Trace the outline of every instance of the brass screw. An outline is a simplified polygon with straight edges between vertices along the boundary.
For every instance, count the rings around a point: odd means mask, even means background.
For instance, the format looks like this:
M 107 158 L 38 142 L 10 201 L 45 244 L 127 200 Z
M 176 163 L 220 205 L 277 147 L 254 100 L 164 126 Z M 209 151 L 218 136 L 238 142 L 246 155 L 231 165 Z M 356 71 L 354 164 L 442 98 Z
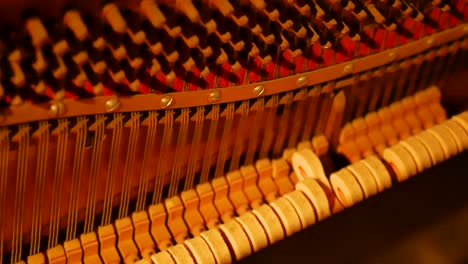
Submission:
M 427 40 L 427 44 L 430 46 L 432 46 L 434 44 L 435 40 L 434 38 L 430 38 Z
M 253 90 L 253 94 L 258 97 L 259 96 L 261 96 L 264 92 L 265 88 L 264 85 L 258 85 L 260 86 L 256 86 Z
M 354 66 L 353 64 L 349 64 L 345 66 L 343 70 L 344 73 L 347 74 L 352 74 L 354 71 Z
M 208 100 L 210 102 L 215 102 L 219 100 L 221 96 L 221 92 L 218 90 L 212 90 L 214 91 L 210 92 Z
M 107 112 L 112 112 L 116 110 L 120 107 L 120 102 L 118 98 L 116 97 L 110 99 L 105 102 L 105 107 Z
M 171 106 L 174 100 L 172 96 L 165 96 L 161 98 L 160 104 L 161 108 L 165 108 L 170 106 L 170 104 Z
M 297 79 L 297 83 L 299 86 L 303 86 L 307 85 L 308 81 L 308 77 L 306 76 L 302 76 Z
M 66 108 L 63 102 L 56 102 L 51 105 L 49 109 L 49 113 L 53 116 L 58 116 L 64 114 L 66 112 Z

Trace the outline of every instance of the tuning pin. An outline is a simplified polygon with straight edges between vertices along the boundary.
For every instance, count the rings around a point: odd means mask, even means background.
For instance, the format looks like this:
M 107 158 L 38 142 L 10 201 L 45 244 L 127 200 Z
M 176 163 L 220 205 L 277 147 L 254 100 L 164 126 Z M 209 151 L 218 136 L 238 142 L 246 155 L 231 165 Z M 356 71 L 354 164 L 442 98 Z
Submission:
M 213 7 L 217 8 L 224 16 L 228 17 L 234 12 L 234 8 L 229 1 L 225 0 L 204 0 L 203 2 L 207 3 L 208 4 Z
M 229 43 L 232 37 L 231 32 L 229 32 L 228 23 L 221 13 L 217 12 L 213 12 L 213 17 L 216 21 L 220 21 L 222 23 L 217 24 L 217 28 L 216 33 L 221 41 L 224 43 Z
M 264 10 L 267 6 L 264 0 L 250 0 L 250 2 L 256 9 L 260 10 Z
M 188 47 L 193 48 L 194 48 L 198 47 L 199 43 L 199 39 L 198 36 L 194 35 L 193 35 L 189 37 L 184 37 L 186 36 L 182 35 L 182 38 L 185 42 Z
M 223 49 L 220 49 L 221 52 L 217 58 L 216 57 L 215 63 L 218 65 L 222 65 L 227 62 L 228 62 L 228 57 L 226 53 Z
M 280 50 L 283 51 L 289 49 L 290 46 L 289 43 L 284 36 L 281 36 L 282 41 L 279 46 Z
M 31 37 L 33 47 L 41 47 L 46 44 L 49 40 L 49 38 L 48 33 L 41 20 L 37 17 L 31 17 L 26 20 L 25 25 L 26 29 Z
M 264 10 L 265 14 L 269 17 L 270 20 L 279 22 L 280 15 L 279 11 L 271 5 L 267 5 Z
M 205 29 L 201 26 L 195 26 L 194 31 L 197 36 L 199 36 L 199 41 L 198 50 L 202 53 L 204 57 L 209 57 L 211 56 L 213 52 L 208 41 L 208 35 Z
M 377 8 L 374 4 L 369 4 L 365 6 L 373 17 L 375 21 L 379 24 L 384 24 L 385 22 L 385 18 Z
M 161 70 L 164 74 L 167 82 L 169 83 L 176 79 L 176 75 L 172 69 L 171 65 L 170 65 L 165 56 L 159 55 L 155 57 L 156 58 L 161 67 Z
M 200 77 L 204 78 L 205 77 L 210 73 L 209 68 L 207 67 L 205 58 L 203 54 L 200 50 L 197 49 L 193 49 L 189 52 L 191 53 L 191 58 L 193 59 L 196 66 L 200 71 Z
M 280 23 L 275 22 L 271 22 L 266 15 L 265 15 L 261 13 L 257 15 L 257 20 L 258 24 L 261 28 L 261 32 L 254 34 L 262 38 L 265 43 L 272 44 L 276 39 L 275 32 L 281 32 L 281 25 L 278 24 Z M 278 36 L 281 38 L 279 33 Z
M 26 82 L 25 75 L 21 67 L 20 63 L 22 59 L 22 56 L 20 50 L 16 49 L 8 55 L 8 60 L 10 64 L 11 69 L 13 73 L 10 79 L 11 83 L 16 87 L 20 87 L 24 86 Z
M 312 25 L 312 27 L 317 34 L 318 32 L 319 37 L 319 41 L 320 45 L 324 48 L 331 48 L 334 41 L 334 38 L 331 32 L 323 26 L 318 25 L 316 24 L 317 25 Z
M 193 4 L 191 0 L 175 0 L 175 8 L 180 12 L 187 16 L 193 23 L 198 23 L 200 20 L 200 15 L 197 10 Z M 174 2 L 173 0 L 169 0 L 170 2 Z
M 114 32 L 121 34 L 125 33 L 127 30 L 127 24 L 125 20 L 122 16 L 120 12 L 120 11 L 116 5 L 112 3 L 109 3 L 104 5 L 102 9 L 102 13 L 107 22 L 112 28 Z
M 83 41 L 88 38 L 89 33 L 87 28 L 79 12 L 76 10 L 71 9 L 65 12 L 63 19 L 64 24 L 70 29 L 78 40 Z
M 122 68 L 121 70 L 120 64 L 112 54 L 112 52 L 108 49 L 107 48 L 104 52 L 104 59 L 106 62 L 106 68 L 108 73 L 112 79 L 115 83 L 122 83 L 125 79 L 125 73 Z
M 152 60 L 152 64 L 149 70 L 150 76 L 154 76 L 159 72 L 161 71 L 161 66 L 157 60 L 158 59 L 154 58 Z
M 174 10 L 162 5 L 161 7 L 160 5 L 160 11 L 162 12 L 166 19 L 166 23 L 164 23 L 163 28 L 167 32 L 170 37 L 175 38 L 181 35 L 182 29 L 180 25 L 179 23 L 178 25 L 177 18 L 178 16 L 176 15 Z
M 94 71 L 90 63 L 87 63 L 82 66 L 82 68 L 83 70 L 86 75 L 87 78 L 90 82 L 93 87 L 93 91 L 94 95 L 98 96 L 103 94 L 104 90 L 104 86 L 101 82 L 99 78 Z
M 86 75 L 85 72 L 84 73 L 82 69 L 79 69 L 79 73 L 72 79 L 73 84 L 78 87 L 83 87 L 86 81 L 88 80 Z
M 244 14 L 240 13 L 243 12 L 239 9 L 236 9 L 233 14 L 232 14 L 229 16 L 236 25 L 240 27 L 246 26 L 249 22 L 249 18 Z
M 136 71 L 132 68 L 127 60 L 121 62 L 121 66 L 125 73 L 125 77 L 128 84 L 129 89 L 133 92 L 138 92 L 140 88 L 140 81 L 137 77 L 137 75 Z
M 148 20 L 155 28 L 161 28 L 165 25 L 166 19 L 164 15 L 159 8 L 156 3 L 155 0 L 141 0 L 140 5 L 140 10 L 143 14 Z
M 118 69 L 120 70 L 113 72 L 115 71 L 109 70 L 108 72 L 110 76 L 115 83 L 119 84 L 123 83 L 126 78 L 125 73 L 122 69 Z
M 38 73 L 42 73 L 46 70 L 48 66 L 43 54 L 42 50 L 40 48 L 36 48 L 35 51 L 35 56 L 36 60 L 33 64 L 32 66 L 36 71 Z

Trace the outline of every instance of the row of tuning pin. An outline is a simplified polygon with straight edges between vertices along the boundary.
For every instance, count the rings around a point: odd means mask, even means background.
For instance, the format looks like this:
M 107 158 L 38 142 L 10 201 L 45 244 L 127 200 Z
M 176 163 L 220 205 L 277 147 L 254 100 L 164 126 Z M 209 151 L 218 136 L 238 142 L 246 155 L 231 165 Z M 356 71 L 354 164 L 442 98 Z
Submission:
M 229 64 L 232 72 L 249 66 L 249 62 L 258 57 L 263 65 L 274 60 L 278 61 L 281 52 L 288 50 L 293 58 L 300 55 L 310 56 L 311 46 L 317 44 L 324 48 L 339 48 L 341 39 L 348 36 L 355 41 L 373 41 L 369 36 L 361 38 L 365 27 L 380 24 L 388 30 L 397 30 L 403 19 L 410 17 L 417 21 L 423 21 L 426 16 L 418 10 L 429 10 L 435 7 L 445 10 L 456 10 L 451 2 L 438 0 L 415 5 L 405 0 L 392 0 L 375 2 L 350 0 L 335 1 L 329 0 L 270 0 L 230 1 L 196 0 L 163 1 L 158 4 L 153 0 L 142 0 L 138 11 L 118 7 L 110 1 L 102 6 L 102 20 L 87 15 L 74 8 L 69 8 L 64 12 L 63 21 L 43 21 L 36 13 L 25 16 L 25 34 L 10 33 L 4 40 L 8 52 L 1 62 L 2 69 L 0 99 L 11 93 L 11 104 L 18 104 L 24 96 L 59 100 L 65 96 L 65 89 L 81 97 L 103 94 L 105 86 L 110 86 L 120 93 L 139 92 L 142 80 L 161 74 L 167 83 L 171 83 L 178 76 L 177 69 L 186 74 L 197 68 L 202 78 L 213 72 L 219 74 L 224 64 Z M 89 82 L 93 88 L 85 87 Z

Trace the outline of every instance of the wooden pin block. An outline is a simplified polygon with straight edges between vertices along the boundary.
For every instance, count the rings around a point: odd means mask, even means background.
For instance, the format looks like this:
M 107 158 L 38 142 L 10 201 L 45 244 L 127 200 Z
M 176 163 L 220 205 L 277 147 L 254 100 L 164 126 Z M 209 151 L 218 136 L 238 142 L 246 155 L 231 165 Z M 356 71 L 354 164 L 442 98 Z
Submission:
M 183 219 L 184 207 L 181 200 L 178 196 L 174 196 L 176 197 L 169 198 L 165 200 L 165 205 L 167 212 L 168 217 L 167 221 L 167 225 L 174 239 L 178 243 L 183 243 L 188 237 L 188 229 Z
M 314 224 L 316 220 L 315 212 L 313 206 L 301 191 L 296 190 L 292 192 L 285 195 L 284 198 L 285 198 L 292 204 L 298 215 L 301 223 L 302 229 L 303 229 Z
M 43 253 L 38 253 L 27 257 L 27 263 L 30 264 L 44 264 L 46 263 L 46 259 Z M 78 263 L 81 263 L 81 259 L 80 262 Z
M 83 253 L 79 239 L 72 239 L 74 240 L 66 241 L 64 244 L 64 248 L 67 259 L 67 262 L 71 264 L 80 263 L 82 259 Z
M 331 214 L 330 209 L 330 205 L 326 193 L 317 180 L 310 178 L 306 178 L 296 184 L 295 189 L 302 191 L 309 200 L 313 205 L 316 210 L 318 222 L 330 216 Z
M 174 264 L 176 263 L 168 251 L 163 251 L 151 256 L 151 260 L 152 260 L 154 264 Z
M 116 233 L 118 237 L 117 246 L 122 257 L 124 263 L 130 263 L 135 262 L 138 258 L 139 253 L 137 248 L 133 240 L 133 235 L 134 231 L 132 223 L 130 217 L 124 217 L 126 218 L 116 220 L 115 227 Z
M 48 249 L 46 252 L 48 263 L 52 264 L 67 263 L 67 260 L 64 249 L 61 245 L 58 245 L 58 246 Z
M 178 244 L 174 246 L 167 249 L 167 251 L 172 257 L 177 264 L 195 264 L 192 257 L 191 257 L 189 252 L 186 247 L 182 244 Z
M 264 197 L 266 201 L 270 202 L 275 200 L 278 196 L 278 192 L 274 182 L 272 178 L 272 170 L 273 170 L 269 159 L 263 159 L 256 162 L 255 166 L 259 176 L 258 182 L 258 186 Z
M 119 263 L 121 260 L 119 254 L 115 245 L 116 245 L 117 238 L 114 229 L 114 225 L 109 225 L 103 226 L 98 227 L 98 235 L 100 247 L 100 253 L 102 260 L 106 263 Z
M 92 264 L 97 263 L 101 263 L 101 260 L 99 256 L 99 245 L 96 234 L 93 232 L 89 232 L 91 233 L 83 234 L 80 237 L 80 238 L 83 251 L 83 263 L 87 263 Z
M 320 160 L 310 149 L 304 149 L 294 153 L 292 159 L 292 163 L 294 171 L 300 180 L 307 178 L 312 178 L 316 179 L 321 182 L 324 186 L 329 186 L 328 178 L 327 180 L 324 170 Z
M 248 256 L 252 253 L 252 249 L 248 238 L 241 226 L 237 221 L 232 220 L 227 223 L 220 225 L 219 230 L 224 238 L 225 242 L 229 245 L 232 250 L 234 254 L 235 259 L 238 261 Z
M 172 245 L 171 239 L 172 239 L 171 235 L 166 225 L 167 214 L 163 205 L 164 204 L 158 204 L 156 205 L 150 205 L 148 211 L 151 223 L 150 232 L 156 243 L 157 247 L 161 250 L 165 250 Z
M 431 158 L 431 163 L 433 166 L 438 164 L 444 161 L 445 159 L 445 155 L 441 145 L 433 135 L 425 131 L 416 135 L 415 136 L 425 147 L 429 154 Z
M 254 167 L 252 166 L 244 166 L 240 168 L 240 172 L 244 180 L 244 193 L 245 193 L 248 200 L 251 208 L 254 209 L 260 206 L 263 202 L 263 196 L 257 185 L 258 176 L 256 171 Z
M 150 228 L 150 222 L 146 211 L 142 211 L 140 212 L 136 212 L 132 214 L 132 220 L 135 232 L 134 239 L 142 257 L 149 260 L 151 255 L 155 254 L 155 250 L 154 250 L 156 246 L 149 232 Z
M 295 210 L 292 204 L 284 197 L 280 197 L 280 198 L 270 204 L 271 208 L 275 211 L 279 218 L 285 231 L 286 236 L 289 236 L 300 231 L 301 229 L 301 222 L 298 215 Z
M 204 221 L 198 209 L 200 201 L 197 194 L 195 190 L 191 189 L 183 192 L 180 194 L 183 204 L 185 208 L 184 215 L 184 219 L 190 231 L 193 236 L 197 236 L 205 230 Z
M 464 130 L 462 126 L 456 122 L 456 121 L 452 119 L 445 122 L 441 124 L 446 127 L 450 132 L 454 138 L 457 143 L 458 148 L 459 152 L 463 152 L 464 150 L 468 149 L 468 133 Z
M 443 126 L 439 125 L 437 125 L 427 130 L 427 132 L 432 134 L 439 142 L 442 147 L 443 150 L 446 158 L 447 159 L 454 156 L 459 153 L 458 152 L 458 148 L 455 140 L 449 130 Z
M 184 244 L 190 252 L 194 259 L 195 263 L 216 263 L 216 260 L 209 245 L 207 243 L 201 236 L 197 236 L 193 238 L 185 241 Z
M 220 177 L 213 180 L 211 184 L 215 195 L 214 198 L 214 204 L 220 215 L 223 222 L 227 222 L 234 217 L 234 208 L 231 202 L 228 197 L 229 193 L 229 186 L 227 182 L 225 177 Z
M 416 175 L 417 173 L 416 165 L 411 155 L 405 148 L 398 144 L 397 144 L 389 148 L 385 149 L 382 155 L 383 159 L 391 166 L 395 173 L 398 183 L 406 180 L 410 177 Z
M 352 175 L 350 171 L 343 169 L 330 175 L 330 181 L 334 192 L 338 199 L 345 207 L 349 208 L 355 204 L 360 202 L 364 199 L 364 195 L 357 179 Z
M 249 212 L 240 217 L 234 219 L 241 225 L 249 240 L 252 247 L 253 252 L 256 252 L 268 246 L 268 238 L 262 226 L 259 221 L 252 212 Z
M 426 169 L 430 168 L 432 166 L 431 159 L 431 158 L 426 148 L 417 138 L 413 137 L 410 137 L 406 139 L 401 141 L 400 143 L 411 154 L 415 162 L 418 172 L 420 173 Z
M 283 239 L 285 236 L 281 221 L 270 206 L 265 204 L 260 207 L 256 209 L 252 210 L 252 214 L 256 216 L 263 228 L 268 238 L 269 246 Z
M 362 160 L 362 162 L 371 172 L 374 176 L 374 178 L 376 181 L 379 192 L 381 192 L 391 187 L 392 185 L 391 177 L 387 169 L 380 159 L 376 156 L 374 155 L 372 156 L 365 158 L 367 159 Z
M 200 235 L 208 245 L 210 248 L 216 260 L 216 263 L 230 263 L 233 261 L 230 254 L 229 249 L 221 234 L 219 230 L 215 229 L 211 229 L 202 233 Z
M 214 193 L 210 183 L 206 183 L 195 186 L 197 193 L 200 200 L 199 211 L 201 214 L 208 229 L 215 227 L 219 224 L 219 214 L 214 205 Z
M 272 177 L 278 189 L 278 191 L 281 196 L 294 190 L 294 187 L 290 180 L 289 176 L 290 168 L 287 162 L 283 159 L 272 160 Z
M 243 191 L 243 179 L 239 171 L 235 171 L 227 174 L 226 178 L 229 185 L 229 199 L 232 203 L 234 207 L 237 214 L 241 215 L 245 213 L 249 210 L 249 205 L 248 200 Z
M 360 185 L 364 194 L 365 198 L 369 198 L 377 194 L 378 193 L 378 189 L 376 181 L 373 176 L 369 169 L 363 164 L 361 162 L 357 162 L 346 167 L 345 169 L 349 170 L 355 178 L 356 178 Z

